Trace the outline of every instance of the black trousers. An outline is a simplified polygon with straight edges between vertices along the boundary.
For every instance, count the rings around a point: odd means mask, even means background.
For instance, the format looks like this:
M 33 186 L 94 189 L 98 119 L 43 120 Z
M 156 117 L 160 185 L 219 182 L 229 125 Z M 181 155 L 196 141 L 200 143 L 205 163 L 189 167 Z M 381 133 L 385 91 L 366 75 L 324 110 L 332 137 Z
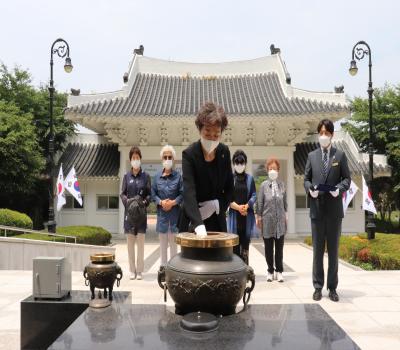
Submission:
M 265 254 L 266 261 L 268 266 L 268 272 L 272 274 L 274 271 L 283 273 L 283 254 L 284 238 L 283 234 L 279 239 L 275 238 L 263 238 L 264 242 Z M 274 257 L 274 245 L 275 247 L 275 260 Z M 275 270 L 274 267 L 274 259 L 275 261 Z
M 242 233 L 243 232 L 238 232 L 239 240 L 239 244 L 233 247 L 233 252 L 244 260 L 243 252 L 244 250 L 247 251 L 249 250 L 250 238 L 249 239 L 246 235 L 246 232 Z
M 313 246 L 313 263 L 312 276 L 314 288 L 323 288 L 324 284 L 324 264 L 323 257 L 324 259 L 325 246 L 327 247 L 328 257 L 328 265 L 327 288 L 330 289 L 336 289 L 338 284 L 338 251 L 342 220 L 341 218 L 325 218 L 319 219 L 311 219 L 312 240 Z
M 233 247 L 233 252 L 237 255 L 248 265 L 248 259 L 249 261 L 248 255 L 250 240 L 250 239 L 246 234 L 246 229 L 247 217 L 239 216 L 241 215 L 237 214 L 236 222 L 237 228 L 237 234 L 239 238 L 239 244 Z

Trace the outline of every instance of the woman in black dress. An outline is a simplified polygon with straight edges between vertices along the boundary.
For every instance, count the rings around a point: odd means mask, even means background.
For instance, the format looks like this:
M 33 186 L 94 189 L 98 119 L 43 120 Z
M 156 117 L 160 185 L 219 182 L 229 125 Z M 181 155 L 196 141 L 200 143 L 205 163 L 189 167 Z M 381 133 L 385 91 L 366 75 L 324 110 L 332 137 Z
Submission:
M 237 150 L 232 157 L 232 161 L 234 168 L 234 189 L 232 202 L 230 205 L 228 220 L 228 231 L 237 234 L 239 237 L 239 244 L 233 248 L 234 253 L 241 257 L 246 264 L 248 264 L 249 258 L 249 247 L 251 238 L 255 235 L 255 222 L 254 205 L 256 201 L 256 189 L 254 179 L 251 175 L 246 173 L 247 157 L 244 151 L 240 150 Z
M 184 187 L 183 200 L 184 215 L 180 222 L 180 231 L 195 231 L 197 235 L 204 236 L 210 231 L 227 232 L 225 213 L 231 201 L 233 190 L 233 179 L 229 148 L 220 142 L 222 133 L 227 126 L 228 121 L 223 108 L 208 101 L 200 110 L 195 122 L 200 134 L 200 140 L 194 143 L 182 152 L 183 189 Z

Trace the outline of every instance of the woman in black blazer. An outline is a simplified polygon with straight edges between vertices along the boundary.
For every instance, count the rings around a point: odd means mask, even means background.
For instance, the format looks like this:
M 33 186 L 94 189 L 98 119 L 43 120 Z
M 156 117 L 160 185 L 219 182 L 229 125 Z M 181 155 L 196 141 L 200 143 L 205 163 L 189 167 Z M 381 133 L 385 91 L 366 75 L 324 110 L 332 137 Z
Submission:
M 227 125 L 228 121 L 223 108 L 208 101 L 200 110 L 195 122 L 200 134 L 200 140 L 191 145 L 183 151 L 182 156 L 183 186 L 184 190 L 183 197 L 183 219 L 180 223 L 180 231 L 194 231 L 201 236 L 205 236 L 207 231 L 227 232 L 225 213 L 232 199 L 233 189 L 233 179 L 229 148 L 220 142 L 221 135 Z

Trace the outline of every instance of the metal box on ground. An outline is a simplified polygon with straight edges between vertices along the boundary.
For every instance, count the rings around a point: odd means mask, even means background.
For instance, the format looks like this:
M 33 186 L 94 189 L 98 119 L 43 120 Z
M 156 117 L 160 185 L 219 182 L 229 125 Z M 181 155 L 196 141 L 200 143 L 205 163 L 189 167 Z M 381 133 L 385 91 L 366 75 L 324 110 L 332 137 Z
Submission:
M 33 259 L 33 297 L 36 299 L 42 298 L 43 299 L 61 299 L 65 296 L 70 294 L 71 288 L 71 266 L 65 257 L 37 257 Z

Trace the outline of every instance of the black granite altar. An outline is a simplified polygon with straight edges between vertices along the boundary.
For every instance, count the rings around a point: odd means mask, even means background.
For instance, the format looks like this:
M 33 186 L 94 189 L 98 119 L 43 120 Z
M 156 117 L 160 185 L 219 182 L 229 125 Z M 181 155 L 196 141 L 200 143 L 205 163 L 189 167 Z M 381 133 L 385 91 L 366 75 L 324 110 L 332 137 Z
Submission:
M 21 331 L 20 335 L 21 343 L 21 349 L 25 350 L 42 349 L 46 349 L 75 321 L 88 307 L 91 295 L 89 291 L 72 291 L 71 295 L 61 300 L 40 299 L 36 300 L 31 296 L 21 301 Z M 113 303 L 124 303 L 131 304 L 131 292 L 118 291 L 113 293 L 114 299 Z
M 230 316 L 221 317 L 217 330 L 209 333 L 197 334 L 183 330 L 180 326 L 181 317 L 175 314 L 164 305 L 130 305 L 114 304 L 108 308 L 94 310 L 89 308 L 48 348 L 52 350 L 93 349 L 183 349 L 200 350 L 226 349 L 230 350 L 241 349 L 293 349 L 297 350 L 326 349 L 339 349 L 337 350 L 360 349 L 326 312 L 317 304 L 255 305 L 249 305 L 247 309 Z

